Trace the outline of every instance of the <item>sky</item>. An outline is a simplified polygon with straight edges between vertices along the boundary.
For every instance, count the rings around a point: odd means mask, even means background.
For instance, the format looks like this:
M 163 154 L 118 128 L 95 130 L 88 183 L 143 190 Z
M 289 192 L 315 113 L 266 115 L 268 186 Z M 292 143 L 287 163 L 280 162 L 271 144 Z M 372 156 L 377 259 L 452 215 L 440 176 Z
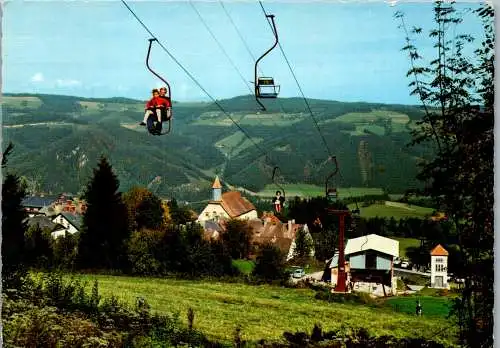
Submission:
M 272 76 L 281 88 L 280 97 L 301 97 L 300 88 L 306 97 L 351 102 L 360 101 L 385 103 L 418 104 L 416 97 L 410 95 L 406 73 L 411 66 L 406 53 L 400 50 L 405 44 L 405 35 L 394 16 L 395 11 L 404 11 L 409 26 L 421 26 L 426 34 L 433 26 L 433 12 L 431 2 L 398 2 L 395 6 L 383 1 L 268 1 L 262 3 L 267 13 L 274 15 L 280 41 L 285 57 L 278 46 L 262 59 L 259 66 L 265 76 Z M 4 1 L 2 27 L 2 93 L 39 93 L 72 95 L 84 97 L 125 97 L 143 100 L 149 99 L 151 90 L 163 84 L 145 68 L 145 61 L 150 35 L 120 0 L 95 1 L 16 1 Z M 126 1 L 131 8 L 175 59 L 171 57 L 157 44 L 153 45 L 150 63 L 152 68 L 170 82 L 173 100 L 192 101 L 229 98 L 250 93 L 249 87 L 254 79 L 254 60 L 274 44 L 274 37 L 258 1 L 223 1 L 223 7 L 218 0 L 204 1 Z M 475 16 L 467 15 L 455 33 L 468 32 L 480 38 L 482 25 Z M 436 54 L 431 41 L 424 36 L 417 43 L 429 60 Z M 461 8 L 479 6 L 476 1 L 460 4 Z M 196 9 L 217 40 L 213 38 L 199 17 Z M 287 59 L 295 75 L 298 85 L 288 65 Z

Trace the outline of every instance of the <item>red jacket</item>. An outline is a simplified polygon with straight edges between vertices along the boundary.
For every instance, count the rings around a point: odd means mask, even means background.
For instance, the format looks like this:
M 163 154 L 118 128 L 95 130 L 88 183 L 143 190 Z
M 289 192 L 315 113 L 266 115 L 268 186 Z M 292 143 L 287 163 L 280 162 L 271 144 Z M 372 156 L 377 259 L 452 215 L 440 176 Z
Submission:
M 162 98 L 158 97 L 154 97 L 148 101 L 145 108 L 148 109 L 155 108 L 160 106 L 169 107 L 169 106 L 166 100 Z
M 166 96 L 159 96 L 159 98 L 161 98 L 165 100 L 167 104 L 167 107 L 171 107 L 172 106 L 170 98 Z

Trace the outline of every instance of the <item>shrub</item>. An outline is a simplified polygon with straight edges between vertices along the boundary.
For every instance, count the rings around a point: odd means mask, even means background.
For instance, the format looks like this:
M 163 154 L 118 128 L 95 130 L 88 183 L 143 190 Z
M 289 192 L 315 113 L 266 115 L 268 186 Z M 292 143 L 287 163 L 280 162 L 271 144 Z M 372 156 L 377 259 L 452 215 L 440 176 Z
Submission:
M 11 346 L 36 347 L 43 341 L 45 347 L 117 347 L 121 346 L 134 347 L 154 347 L 187 344 L 191 346 L 205 346 L 216 347 L 221 346 L 209 341 L 203 334 L 183 326 L 177 316 L 152 314 L 146 300 L 138 298 L 134 309 L 120 302 L 115 296 L 101 301 L 97 281 L 90 292 L 85 291 L 84 285 L 74 279 L 64 280 L 61 274 L 50 274 L 40 278 L 31 277 L 26 287 L 22 289 L 22 299 L 13 300 L 4 294 L 3 311 L 5 341 Z
M 437 294 L 440 296 L 447 296 L 449 294 L 449 290 L 447 289 L 442 289 L 438 290 Z
M 162 275 L 166 273 L 164 258 L 162 254 L 162 246 L 165 236 L 165 232 L 161 231 L 144 229 L 132 233 L 128 243 L 128 256 L 132 269 L 131 267 L 132 274 L 155 276 Z
M 315 297 L 316 299 L 323 300 L 330 302 L 343 303 L 352 303 L 368 305 L 373 306 L 377 306 L 378 302 L 367 293 L 361 292 L 356 292 L 348 293 L 344 294 L 332 293 L 327 289 L 316 292 Z
M 256 259 L 255 267 L 252 273 L 252 278 L 268 283 L 279 280 L 280 281 L 286 281 L 288 278 L 288 274 L 285 270 L 284 258 L 281 252 L 278 248 L 271 244 L 266 244 L 260 249 L 259 254 Z

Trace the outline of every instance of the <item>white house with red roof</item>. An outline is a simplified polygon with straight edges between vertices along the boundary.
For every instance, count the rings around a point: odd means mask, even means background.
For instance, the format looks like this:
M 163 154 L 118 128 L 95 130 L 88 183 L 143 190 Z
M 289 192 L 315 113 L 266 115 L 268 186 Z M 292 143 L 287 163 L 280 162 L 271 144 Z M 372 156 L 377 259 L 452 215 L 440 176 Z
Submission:
M 207 221 L 217 221 L 220 219 L 238 219 L 245 220 L 256 219 L 258 218 L 257 211 L 254 205 L 244 197 L 242 197 L 240 192 L 236 191 L 231 191 L 222 193 L 222 186 L 217 175 L 212 186 L 212 198 L 207 205 L 199 215 L 197 221 L 203 225 Z
M 438 244 L 435 248 L 431 250 L 431 281 L 430 288 L 449 288 L 447 269 L 449 252 L 440 244 Z

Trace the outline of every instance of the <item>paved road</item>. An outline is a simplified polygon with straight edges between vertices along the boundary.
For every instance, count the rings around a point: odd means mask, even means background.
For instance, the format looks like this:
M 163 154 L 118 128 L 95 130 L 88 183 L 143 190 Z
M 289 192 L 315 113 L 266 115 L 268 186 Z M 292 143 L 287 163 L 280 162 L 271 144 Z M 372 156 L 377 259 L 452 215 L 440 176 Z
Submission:
M 410 270 L 399 268 L 394 268 L 394 272 L 397 274 L 398 273 L 419 275 L 421 276 L 430 277 L 430 273 L 427 273 Z
M 323 273 L 323 271 L 319 271 L 319 272 L 310 273 L 305 275 L 304 277 L 300 278 L 291 278 L 293 283 L 295 283 L 299 281 L 300 280 L 304 280 L 307 278 L 311 278 L 315 280 L 320 281 L 322 277 Z

